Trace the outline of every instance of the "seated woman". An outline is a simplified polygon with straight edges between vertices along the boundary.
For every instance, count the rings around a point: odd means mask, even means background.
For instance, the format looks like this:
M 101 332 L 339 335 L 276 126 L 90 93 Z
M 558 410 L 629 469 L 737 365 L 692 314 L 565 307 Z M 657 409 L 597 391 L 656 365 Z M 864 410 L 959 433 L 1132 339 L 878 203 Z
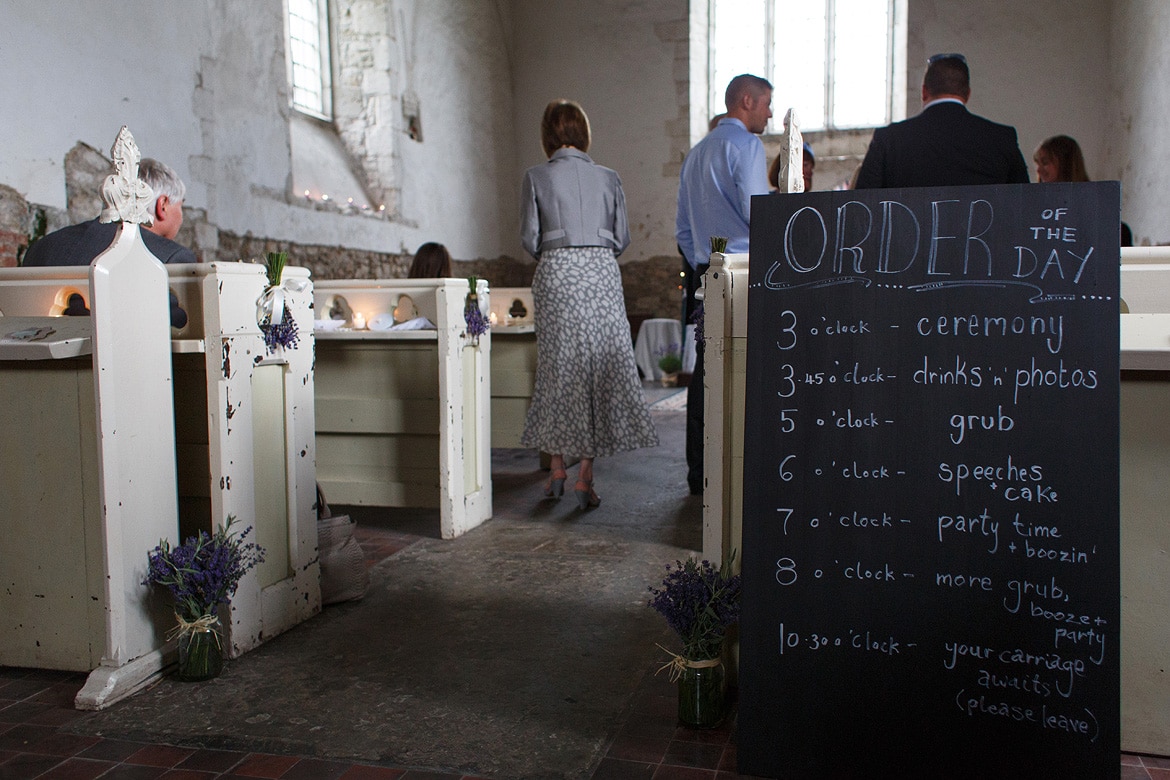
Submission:
M 1040 183 L 1057 182 L 1089 182 L 1082 151 L 1075 139 L 1065 135 L 1058 135 L 1046 139 L 1037 149 L 1033 158 L 1036 165 L 1037 179 Z M 1132 232 L 1128 225 L 1121 222 L 1120 245 L 1124 247 L 1133 245 Z
M 1066 135 L 1059 135 L 1048 138 L 1037 148 L 1033 158 L 1036 164 L 1037 180 L 1042 183 L 1053 182 L 1090 182 L 1086 169 L 1083 154 L 1076 140 Z
M 420 246 L 416 252 L 408 273 L 408 278 L 442 278 L 451 276 L 451 256 L 444 245 L 433 242 L 427 242 Z

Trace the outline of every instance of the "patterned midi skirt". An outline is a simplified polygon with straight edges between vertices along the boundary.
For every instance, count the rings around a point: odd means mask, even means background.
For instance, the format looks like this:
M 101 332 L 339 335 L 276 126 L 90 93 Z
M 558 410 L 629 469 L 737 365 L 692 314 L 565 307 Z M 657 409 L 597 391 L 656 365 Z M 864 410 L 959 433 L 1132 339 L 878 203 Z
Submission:
M 604 247 L 570 247 L 543 251 L 532 282 L 537 343 L 537 368 L 534 392 L 521 444 L 553 454 L 591 458 L 659 444 L 657 434 L 649 414 L 636 367 L 618 265 L 612 250 Z

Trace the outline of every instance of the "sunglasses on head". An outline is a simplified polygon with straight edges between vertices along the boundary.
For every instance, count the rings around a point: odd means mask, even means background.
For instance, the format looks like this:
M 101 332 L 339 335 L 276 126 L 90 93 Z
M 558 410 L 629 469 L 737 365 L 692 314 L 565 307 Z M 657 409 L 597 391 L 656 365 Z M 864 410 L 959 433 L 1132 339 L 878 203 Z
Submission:
M 966 64 L 966 59 L 964 55 L 960 53 L 941 53 L 930 56 L 927 60 L 928 64 L 933 64 L 941 60 L 954 59 Z

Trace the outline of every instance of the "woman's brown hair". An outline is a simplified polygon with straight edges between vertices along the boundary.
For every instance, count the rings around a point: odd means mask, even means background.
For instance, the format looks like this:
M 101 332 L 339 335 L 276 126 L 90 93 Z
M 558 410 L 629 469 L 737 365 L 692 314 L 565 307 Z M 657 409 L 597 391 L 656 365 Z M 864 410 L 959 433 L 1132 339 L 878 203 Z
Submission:
M 541 136 L 542 146 L 547 156 L 551 156 L 559 147 L 572 146 L 585 153 L 589 149 L 591 137 L 588 118 L 580 105 L 575 102 L 561 99 L 550 102 L 544 112 L 541 124 Z
M 1048 138 L 1040 145 L 1037 154 L 1044 153 L 1057 163 L 1058 171 L 1058 177 L 1055 181 L 1066 182 L 1089 182 L 1082 151 L 1076 140 L 1066 135 L 1059 135 Z
M 445 278 L 451 276 L 451 257 L 445 246 L 434 242 L 428 242 L 420 246 L 416 252 L 408 273 L 408 278 Z

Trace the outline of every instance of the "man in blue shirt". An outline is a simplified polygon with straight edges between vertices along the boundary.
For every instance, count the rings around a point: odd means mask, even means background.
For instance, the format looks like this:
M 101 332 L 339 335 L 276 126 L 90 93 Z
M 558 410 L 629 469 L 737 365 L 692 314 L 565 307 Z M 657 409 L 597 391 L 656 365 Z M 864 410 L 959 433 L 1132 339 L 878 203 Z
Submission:
M 691 267 L 697 269 L 708 262 L 711 236 L 728 237 L 727 253 L 744 253 L 748 250 L 750 205 L 750 196 L 769 193 L 764 146 L 756 135 L 764 131 L 771 116 L 772 87 L 768 81 L 745 73 L 730 81 L 725 96 L 727 113 L 713 130 L 692 149 L 684 161 L 680 177 L 676 231 L 679 246 Z
M 771 116 L 772 85 L 767 80 L 744 73 L 730 82 L 725 93 L 726 114 L 714 129 L 691 150 L 684 161 L 680 176 L 676 230 L 678 246 L 695 278 L 705 271 L 709 262 L 711 236 L 728 238 L 726 253 L 744 253 L 748 251 L 751 196 L 769 193 L 765 152 L 757 133 L 763 133 Z M 703 489 L 703 348 L 697 343 L 695 369 L 688 387 L 687 414 L 687 439 L 688 485 L 692 494 L 701 494 Z M 694 286 L 688 281 L 686 288 L 689 299 Z M 688 300 L 686 309 L 689 318 L 692 301 Z

